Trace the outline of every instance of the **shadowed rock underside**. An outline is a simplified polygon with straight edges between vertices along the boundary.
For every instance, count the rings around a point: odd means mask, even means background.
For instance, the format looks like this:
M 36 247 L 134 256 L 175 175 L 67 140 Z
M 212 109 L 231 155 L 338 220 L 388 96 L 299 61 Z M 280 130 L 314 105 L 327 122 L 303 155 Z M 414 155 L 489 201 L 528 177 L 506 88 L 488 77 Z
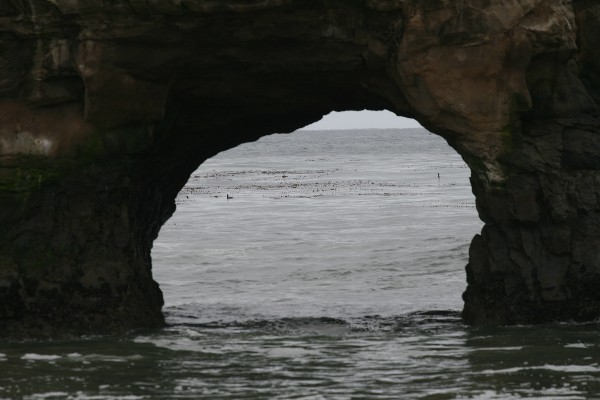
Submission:
M 253 0 L 4 0 L 0 6 L 0 333 L 12 335 L 46 335 L 125 331 L 132 328 L 162 326 L 162 295 L 151 275 L 151 248 L 160 228 L 175 210 L 174 199 L 193 171 L 205 160 L 218 152 L 272 133 L 293 131 L 334 110 L 385 109 L 419 120 L 427 129 L 444 137 L 470 166 L 479 215 L 486 225 L 471 243 L 463 317 L 466 322 L 504 324 L 591 319 L 600 316 L 600 121 L 598 105 L 600 100 L 600 5 L 591 0 L 515 0 L 499 2 L 484 0 Z

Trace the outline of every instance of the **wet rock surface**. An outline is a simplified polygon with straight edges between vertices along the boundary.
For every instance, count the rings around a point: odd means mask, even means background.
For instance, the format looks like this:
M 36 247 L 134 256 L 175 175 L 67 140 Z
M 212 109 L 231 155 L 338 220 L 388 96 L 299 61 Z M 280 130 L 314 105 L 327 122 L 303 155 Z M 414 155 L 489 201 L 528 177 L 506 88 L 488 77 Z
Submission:
M 0 332 L 21 335 L 118 331 L 162 325 L 160 290 L 152 280 L 150 250 L 161 226 L 174 212 L 176 195 L 199 164 L 218 152 L 266 134 L 292 131 L 316 120 L 331 110 L 387 109 L 419 120 L 426 128 L 446 138 L 471 166 L 473 189 L 485 228 L 472 242 L 464 314 L 468 323 L 521 323 L 599 317 L 600 297 L 596 283 L 600 281 L 599 156 L 600 52 L 595 44 L 600 33 L 600 6 L 592 0 L 437 1 L 381 0 L 348 1 L 335 0 L 191 1 L 9 0 L 0 6 Z

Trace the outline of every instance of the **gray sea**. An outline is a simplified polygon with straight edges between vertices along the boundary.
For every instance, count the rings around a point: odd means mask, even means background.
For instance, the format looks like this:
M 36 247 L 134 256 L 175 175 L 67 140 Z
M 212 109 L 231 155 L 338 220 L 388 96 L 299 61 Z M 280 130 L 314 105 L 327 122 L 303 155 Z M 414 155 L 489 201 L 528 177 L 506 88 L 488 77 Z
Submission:
M 69 341 L 28 341 L 0 343 L 0 399 L 502 399 L 525 398 L 550 399 L 600 399 L 600 341 L 597 323 L 485 328 L 466 327 L 460 319 L 469 241 L 481 229 L 469 183 L 469 169 L 444 140 L 422 129 L 393 130 L 301 131 L 288 135 L 272 135 L 217 155 L 197 169 L 177 199 L 178 211 L 163 228 L 153 250 L 154 275 L 164 291 L 167 329 L 134 332 L 124 337 L 91 336 Z

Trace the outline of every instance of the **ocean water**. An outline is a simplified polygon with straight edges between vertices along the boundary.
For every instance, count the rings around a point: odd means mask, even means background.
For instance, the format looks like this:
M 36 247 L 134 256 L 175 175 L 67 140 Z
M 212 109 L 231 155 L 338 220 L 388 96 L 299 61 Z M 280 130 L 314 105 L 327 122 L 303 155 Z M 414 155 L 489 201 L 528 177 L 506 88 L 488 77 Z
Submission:
M 0 399 L 510 399 L 514 398 L 569 399 L 600 398 L 600 343 L 597 323 L 485 328 L 466 327 L 460 319 L 469 241 L 481 229 L 469 183 L 469 170 L 457 154 L 440 138 L 422 129 L 397 130 L 301 131 L 288 135 L 272 135 L 220 154 L 198 168 L 177 198 L 178 210 L 162 230 L 153 250 L 154 274 L 165 295 L 165 312 L 169 326 L 161 330 L 133 332 L 125 337 L 92 336 L 70 341 L 25 341 L 0 343 Z

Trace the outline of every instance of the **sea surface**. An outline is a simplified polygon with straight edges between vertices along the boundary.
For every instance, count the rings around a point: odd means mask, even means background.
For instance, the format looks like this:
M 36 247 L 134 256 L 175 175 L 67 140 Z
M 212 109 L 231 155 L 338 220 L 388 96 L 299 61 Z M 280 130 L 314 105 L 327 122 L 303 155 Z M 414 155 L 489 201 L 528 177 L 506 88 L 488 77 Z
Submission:
M 0 399 L 502 399 L 525 398 L 548 399 L 600 399 L 600 343 L 598 323 L 484 328 L 466 327 L 460 319 L 469 241 L 481 229 L 469 183 L 469 169 L 444 140 L 422 129 L 395 130 L 301 131 L 288 135 L 272 135 L 217 155 L 197 169 L 177 199 L 178 211 L 163 228 L 153 250 L 154 275 L 163 290 L 168 328 L 134 332 L 124 337 L 92 336 L 74 340 L 4 342 L 0 344 Z

